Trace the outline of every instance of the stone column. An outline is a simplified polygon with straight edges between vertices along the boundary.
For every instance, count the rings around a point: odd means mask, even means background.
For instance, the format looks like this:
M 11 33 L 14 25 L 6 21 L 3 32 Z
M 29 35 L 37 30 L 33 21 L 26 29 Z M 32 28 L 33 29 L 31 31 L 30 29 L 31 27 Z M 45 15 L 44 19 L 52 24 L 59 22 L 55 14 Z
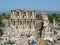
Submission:
M 21 15 L 21 11 L 19 11 L 19 28 L 20 30 L 20 25 Z
M 15 12 L 13 10 L 12 14 L 12 18 L 15 18 Z
M 34 20 L 34 12 L 32 12 L 32 16 Z
M 12 15 L 14 15 L 14 10 L 13 13 Z
M 21 20 L 23 17 L 23 11 L 21 9 Z
M 28 15 L 28 11 L 26 11 L 26 30 L 27 28 L 27 21 Z
M 55 17 L 53 20 L 53 25 L 55 28 Z
M 11 19 L 13 19 L 13 12 L 11 12 L 10 15 L 10 20 L 9 18 L 10 22 L 10 26 L 11 24 Z
M 27 24 L 28 12 L 26 10 L 26 26 Z
M 21 11 L 19 11 L 19 17 L 21 20 Z
M 29 12 L 27 10 L 26 13 L 27 18 L 29 18 L 28 15 Z

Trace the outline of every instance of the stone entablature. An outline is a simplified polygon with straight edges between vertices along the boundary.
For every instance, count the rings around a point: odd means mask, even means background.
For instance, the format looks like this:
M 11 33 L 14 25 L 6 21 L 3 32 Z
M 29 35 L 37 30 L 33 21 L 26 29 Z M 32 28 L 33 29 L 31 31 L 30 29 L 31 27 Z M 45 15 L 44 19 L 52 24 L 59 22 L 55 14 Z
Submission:
M 17 9 L 15 10 L 11 10 L 11 18 L 15 18 L 15 19 L 17 18 L 24 19 L 22 18 L 26 19 L 27 18 L 32 19 L 36 18 L 36 14 L 35 10 L 23 10 Z

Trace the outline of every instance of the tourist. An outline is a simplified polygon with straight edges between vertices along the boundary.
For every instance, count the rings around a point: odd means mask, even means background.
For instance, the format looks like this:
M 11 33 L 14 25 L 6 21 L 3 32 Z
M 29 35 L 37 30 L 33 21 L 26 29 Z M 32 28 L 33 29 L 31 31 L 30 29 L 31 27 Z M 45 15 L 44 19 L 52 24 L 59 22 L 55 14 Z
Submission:
M 29 44 L 32 45 L 37 45 L 35 40 L 31 40 L 33 41 Z

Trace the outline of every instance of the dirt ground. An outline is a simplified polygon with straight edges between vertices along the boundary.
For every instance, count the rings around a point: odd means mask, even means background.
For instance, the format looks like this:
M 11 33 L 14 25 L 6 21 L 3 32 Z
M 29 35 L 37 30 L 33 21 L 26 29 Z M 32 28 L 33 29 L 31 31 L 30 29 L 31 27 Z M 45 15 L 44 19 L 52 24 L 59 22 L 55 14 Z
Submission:
M 45 41 L 41 38 L 39 38 L 38 41 L 38 45 L 47 45 L 47 42 Z M 51 42 L 51 45 L 55 45 L 55 43 L 53 42 Z

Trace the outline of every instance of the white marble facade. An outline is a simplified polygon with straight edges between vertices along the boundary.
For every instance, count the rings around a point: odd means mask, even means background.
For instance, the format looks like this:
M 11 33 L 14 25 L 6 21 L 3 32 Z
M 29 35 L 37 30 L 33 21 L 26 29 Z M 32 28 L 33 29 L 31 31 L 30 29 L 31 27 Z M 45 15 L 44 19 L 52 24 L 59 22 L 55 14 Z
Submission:
M 15 31 L 17 34 L 19 31 L 19 35 L 20 34 L 24 33 L 24 35 L 30 33 L 33 35 L 32 33 L 35 31 L 36 19 L 36 12 L 33 10 L 27 10 L 23 9 L 25 10 L 15 9 L 17 10 L 11 10 L 10 25 L 10 27 L 12 27 Z

